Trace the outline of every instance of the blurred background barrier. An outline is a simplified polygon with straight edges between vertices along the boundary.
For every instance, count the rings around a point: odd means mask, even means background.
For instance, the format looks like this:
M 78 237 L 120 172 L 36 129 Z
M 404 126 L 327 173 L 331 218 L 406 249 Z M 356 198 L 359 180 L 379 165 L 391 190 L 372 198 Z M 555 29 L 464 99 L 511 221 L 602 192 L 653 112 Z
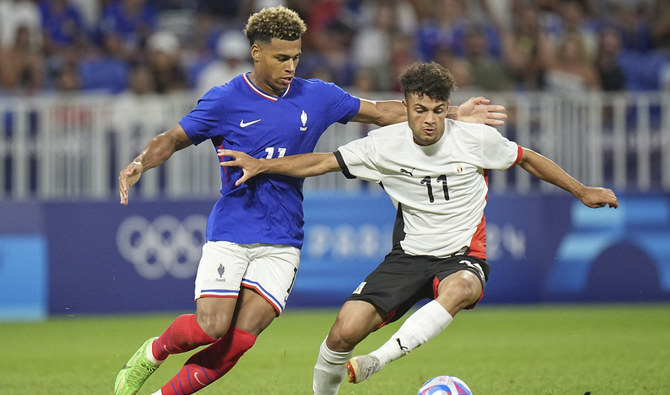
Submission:
M 0 202 L 0 318 L 5 319 L 39 319 L 48 315 L 188 310 L 193 310 L 193 281 L 203 239 L 204 224 L 212 202 L 201 200 L 155 200 L 137 199 L 125 208 L 111 200 L 91 201 Z M 589 210 L 566 194 L 522 194 L 512 193 L 490 193 L 487 211 L 488 256 L 492 269 L 483 303 L 606 302 L 670 301 L 670 195 L 666 193 L 650 194 L 622 193 L 620 209 Z M 365 192 L 324 193 L 313 191 L 305 196 L 306 234 L 300 270 L 288 305 L 294 307 L 338 306 L 389 251 L 395 208 L 383 193 Z
M 38 96 L 23 100 L 0 99 L 0 199 L 106 199 L 117 197 L 117 173 L 137 154 L 152 136 L 171 127 L 195 104 L 196 98 L 188 93 L 154 97 L 73 95 L 65 97 Z M 670 190 L 670 93 L 615 93 L 589 92 L 576 94 L 538 93 L 503 93 L 487 95 L 495 102 L 506 106 L 509 117 L 505 126 L 498 129 L 506 136 L 551 158 L 574 176 L 588 184 L 609 186 L 618 190 L 649 192 Z M 140 198 L 216 198 L 220 186 L 219 169 L 213 147 L 208 143 L 182 151 L 160 168 L 144 175 L 132 196 Z M 537 181 L 521 169 L 515 168 L 508 172 L 494 172 L 491 177 L 491 189 L 496 192 L 545 193 L 553 191 L 553 187 Z M 327 152 L 367 133 L 371 126 L 352 123 L 347 125 L 335 124 L 320 140 L 317 150 Z M 363 183 L 349 182 L 337 173 L 306 180 L 306 190 L 365 191 L 369 186 Z M 383 98 L 401 98 L 397 95 L 379 94 L 368 97 Z M 459 103 L 466 98 L 457 95 L 452 102 Z

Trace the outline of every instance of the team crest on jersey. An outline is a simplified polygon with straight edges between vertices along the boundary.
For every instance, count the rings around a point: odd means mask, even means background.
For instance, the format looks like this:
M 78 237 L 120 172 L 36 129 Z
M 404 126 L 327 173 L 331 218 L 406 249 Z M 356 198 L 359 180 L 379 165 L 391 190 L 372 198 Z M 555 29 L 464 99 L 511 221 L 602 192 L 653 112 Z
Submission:
M 302 127 L 300 127 L 300 131 L 306 131 L 307 129 L 307 128 L 306 124 L 308 119 L 307 114 L 303 109 L 300 118 L 302 123 Z

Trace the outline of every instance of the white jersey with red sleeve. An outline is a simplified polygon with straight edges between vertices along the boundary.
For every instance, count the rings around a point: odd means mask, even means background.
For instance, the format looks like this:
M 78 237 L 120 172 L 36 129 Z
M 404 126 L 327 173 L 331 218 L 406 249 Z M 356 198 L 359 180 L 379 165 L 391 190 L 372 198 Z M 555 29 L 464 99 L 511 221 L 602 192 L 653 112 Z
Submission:
M 485 259 L 485 221 L 484 212 L 488 190 L 487 169 L 508 169 L 521 159 L 522 147 L 504 137 L 495 129 L 487 125 L 467 123 L 446 119 L 444 136 L 436 143 L 428 146 L 421 146 L 414 143 L 411 130 L 406 122 L 385 127 L 372 131 L 365 137 L 341 146 L 335 154 L 345 175 L 380 183 L 398 209 L 398 219 L 394 233 L 394 244 L 399 243 L 403 250 L 410 255 L 428 255 L 442 257 L 455 253 L 465 247 L 469 247 L 471 255 Z

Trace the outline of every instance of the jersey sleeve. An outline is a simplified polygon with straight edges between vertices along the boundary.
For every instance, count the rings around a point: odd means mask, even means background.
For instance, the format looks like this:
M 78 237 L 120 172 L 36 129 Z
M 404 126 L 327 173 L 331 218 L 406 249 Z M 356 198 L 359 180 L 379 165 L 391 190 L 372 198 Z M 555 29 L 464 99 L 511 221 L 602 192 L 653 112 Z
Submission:
M 344 124 L 348 123 L 358 112 L 360 108 L 360 99 L 348 93 L 333 83 L 324 83 L 323 91 L 320 96 L 330 98 L 329 108 L 327 113 L 330 118 L 328 123 L 331 124 L 336 122 Z
M 344 175 L 348 178 L 358 178 L 374 182 L 381 182 L 381 175 L 375 163 L 376 149 L 373 139 L 370 136 L 358 139 L 339 147 L 335 154 Z
M 510 168 L 520 160 L 522 152 L 521 147 L 514 142 L 509 140 L 494 128 L 486 125 L 482 125 L 482 158 L 483 168 L 497 170 L 504 170 Z
M 182 118 L 179 123 L 193 143 L 197 145 L 206 140 L 212 138 L 212 130 L 220 123 L 220 119 L 223 115 L 219 108 L 220 105 L 221 87 L 214 87 L 207 92 L 197 103 L 196 107 Z

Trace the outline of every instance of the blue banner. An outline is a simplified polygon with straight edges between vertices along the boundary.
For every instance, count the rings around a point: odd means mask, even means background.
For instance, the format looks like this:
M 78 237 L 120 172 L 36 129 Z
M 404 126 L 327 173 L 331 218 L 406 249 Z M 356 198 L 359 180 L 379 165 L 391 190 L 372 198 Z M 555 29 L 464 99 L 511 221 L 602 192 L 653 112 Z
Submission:
M 670 199 L 666 195 L 621 196 L 619 209 L 603 208 L 592 210 L 568 195 L 544 196 L 490 195 L 486 209 L 487 227 L 487 259 L 492 267 L 483 303 L 592 302 L 625 302 L 670 300 Z M 306 202 L 306 241 L 302 253 L 302 262 L 291 303 L 297 305 L 340 304 L 380 262 L 389 250 L 395 210 L 386 195 L 361 197 L 340 197 L 314 196 Z
M 47 249 L 46 242 L 41 235 L 0 235 L 0 320 L 43 320 L 47 314 L 47 264 L 46 253 Z
M 48 310 L 47 305 L 48 296 L 47 281 L 48 272 L 47 245 L 43 227 L 42 206 L 37 202 L 5 202 L 0 204 L 0 320 L 40 320 L 45 318 Z
M 203 241 L 207 215 L 212 206 L 211 202 L 136 202 L 121 207 L 117 202 L 76 202 L 46 203 L 45 224 L 49 240 L 50 277 L 49 282 L 49 312 L 53 314 L 76 314 L 96 312 L 131 312 L 169 310 L 189 310 L 194 308 L 193 283 Z
M 54 202 L 0 203 L 0 317 L 14 315 L 21 311 L 34 318 L 46 314 L 77 314 L 99 312 L 188 311 L 194 308 L 193 283 L 204 237 L 206 219 L 213 202 L 193 201 L 136 201 L 125 207 L 115 202 Z M 590 209 L 566 194 L 555 196 L 490 195 L 487 210 L 487 251 L 491 272 L 483 303 L 511 303 L 613 301 L 670 301 L 670 197 L 666 195 L 621 195 L 619 209 Z M 391 235 L 396 212 L 388 197 L 380 193 L 348 195 L 307 194 L 305 201 L 306 236 L 299 271 L 288 306 L 339 306 L 391 248 Z
M 620 208 L 614 211 L 591 210 L 581 205 L 573 204 L 571 208 L 571 228 L 562 237 L 555 254 L 556 258 L 545 278 L 543 300 L 555 301 L 589 300 L 598 301 L 632 301 L 670 299 L 670 202 L 666 196 L 632 196 L 620 199 Z
M 301 254 L 301 264 L 292 293 L 286 306 L 331 306 L 341 304 L 356 288 L 369 272 L 373 270 L 390 250 L 392 245 L 392 233 L 396 212 L 391 200 L 384 194 L 352 195 L 338 195 L 313 194 L 306 197 L 304 205 L 305 219 L 305 240 Z

